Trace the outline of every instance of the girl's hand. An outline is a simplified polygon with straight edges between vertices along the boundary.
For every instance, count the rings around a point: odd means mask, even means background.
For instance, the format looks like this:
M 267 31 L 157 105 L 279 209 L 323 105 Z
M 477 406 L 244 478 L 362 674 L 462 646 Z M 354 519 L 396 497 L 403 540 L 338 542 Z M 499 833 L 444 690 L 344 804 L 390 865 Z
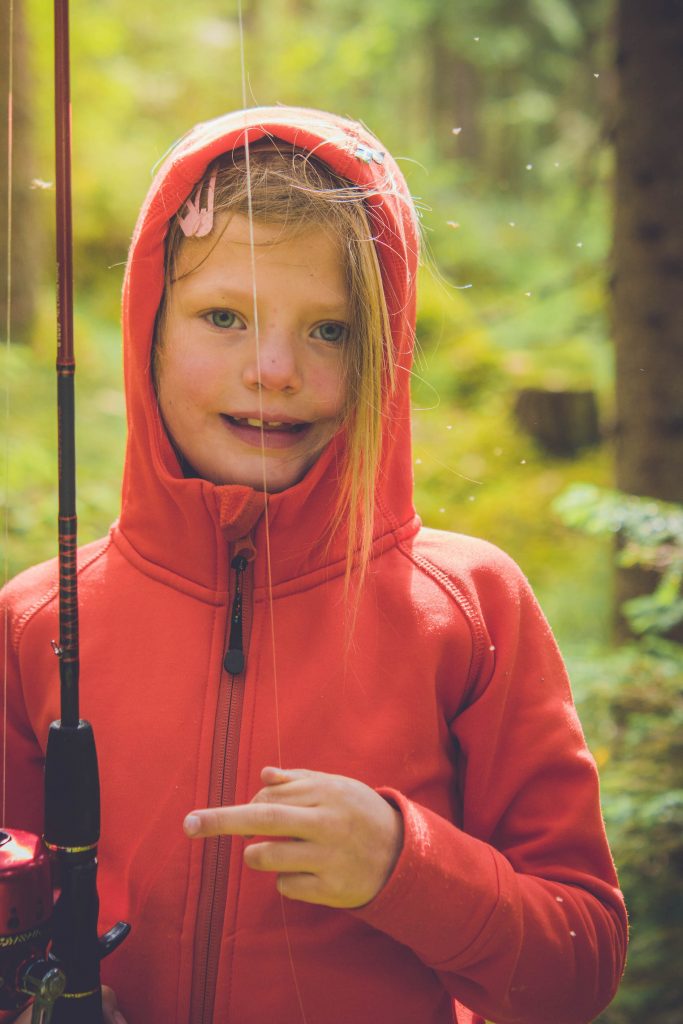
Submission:
M 103 1020 L 104 1024 L 126 1024 L 124 1017 L 117 1008 L 117 1001 L 115 993 L 106 986 L 102 986 L 103 1013 Z M 30 1006 L 16 1019 L 15 1024 L 31 1024 L 32 1009 Z
M 401 814 L 372 789 L 361 782 L 341 776 L 305 770 L 287 770 L 266 766 L 260 775 L 264 785 L 249 804 L 193 811 L 184 821 L 185 833 L 193 838 L 226 835 L 277 837 L 272 841 L 259 841 L 246 846 L 244 853 L 245 864 L 256 870 L 277 873 L 277 889 L 287 898 L 339 908 L 357 908 L 371 901 L 386 882 L 399 856 L 403 840 L 403 824 Z
M 116 995 L 112 989 L 107 986 L 102 986 L 103 1010 L 103 1024 L 126 1024 L 124 1016 L 118 1009 L 118 1004 Z

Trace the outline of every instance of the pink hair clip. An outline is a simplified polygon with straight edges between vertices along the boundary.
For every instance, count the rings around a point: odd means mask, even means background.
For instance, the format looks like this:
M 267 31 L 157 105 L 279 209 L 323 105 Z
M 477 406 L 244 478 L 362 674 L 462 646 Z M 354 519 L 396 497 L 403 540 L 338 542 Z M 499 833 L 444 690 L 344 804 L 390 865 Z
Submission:
M 187 200 L 182 212 L 178 212 L 178 221 L 183 232 L 186 237 L 203 237 L 209 234 L 213 227 L 214 213 L 214 199 L 217 171 L 214 170 L 209 180 L 206 197 L 206 207 L 200 207 L 203 182 L 198 185 L 193 195 Z

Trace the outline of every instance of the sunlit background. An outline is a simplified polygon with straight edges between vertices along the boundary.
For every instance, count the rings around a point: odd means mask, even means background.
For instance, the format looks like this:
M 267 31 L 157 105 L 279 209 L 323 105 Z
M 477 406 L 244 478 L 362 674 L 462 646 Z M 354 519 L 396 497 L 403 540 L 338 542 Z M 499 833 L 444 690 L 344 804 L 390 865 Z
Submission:
M 75 0 L 71 8 L 80 540 L 99 537 L 117 514 L 125 425 L 120 366 L 119 299 L 128 241 L 155 164 L 190 125 L 244 105 L 281 103 L 315 106 L 363 120 L 398 157 L 421 210 L 425 247 L 421 282 L 414 392 L 416 506 L 427 525 L 484 536 L 512 553 L 530 578 L 568 660 L 588 737 L 602 770 L 606 819 L 633 914 L 633 956 L 622 994 L 600 1020 L 612 1024 L 674 1024 L 683 999 L 670 954 L 683 857 L 675 828 L 681 772 L 675 766 L 680 650 L 639 642 L 613 647 L 613 538 L 571 531 L 554 504 L 573 482 L 612 486 L 613 362 L 607 299 L 608 258 L 612 234 L 610 113 L 615 87 L 612 8 L 606 0 L 312 0 L 244 0 L 242 53 L 236 0 L 145 0 Z M 27 264 L 32 315 L 16 326 L 7 365 L 9 413 L 4 420 L 8 459 L 6 560 L 9 574 L 55 553 L 54 304 L 51 6 L 43 0 L 25 0 L 17 6 L 16 61 L 21 61 L 26 117 L 14 139 L 22 154 L 15 188 L 33 182 L 12 243 L 30 234 L 34 246 Z M 588 392 L 600 422 L 560 452 L 524 423 L 520 394 Z

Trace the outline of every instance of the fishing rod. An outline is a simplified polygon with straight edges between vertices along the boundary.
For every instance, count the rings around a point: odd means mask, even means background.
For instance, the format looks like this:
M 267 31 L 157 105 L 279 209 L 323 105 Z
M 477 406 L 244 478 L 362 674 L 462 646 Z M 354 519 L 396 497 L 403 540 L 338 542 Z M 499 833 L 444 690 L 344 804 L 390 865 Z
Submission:
M 10 828 L 0 831 L 0 1011 L 20 1009 L 33 996 L 32 1024 L 102 1024 L 100 961 L 123 941 L 131 927 L 120 921 L 103 936 L 98 936 L 97 849 L 100 830 L 100 796 L 97 757 L 92 727 L 79 713 L 79 658 L 75 441 L 71 179 L 71 126 L 68 0 L 54 0 L 54 69 L 55 91 L 57 326 L 58 490 L 59 640 L 51 643 L 59 662 L 61 716 L 49 729 L 45 767 L 45 821 L 43 838 Z M 51 869 L 55 868 L 58 894 L 53 904 Z

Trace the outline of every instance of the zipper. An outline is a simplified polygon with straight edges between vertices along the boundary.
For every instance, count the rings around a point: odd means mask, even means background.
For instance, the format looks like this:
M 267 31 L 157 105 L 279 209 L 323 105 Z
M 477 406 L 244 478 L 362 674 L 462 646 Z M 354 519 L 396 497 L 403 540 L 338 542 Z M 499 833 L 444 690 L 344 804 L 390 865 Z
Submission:
M 235 572 L 235 586 L 230 621 L 230 630 L 228 648 L 223 661 L 225 670 L 233 676 L 243 673 L 245 668 L 245 658 L 243 644 L 243 577 L 248 564 L 246 556 L 241 551 L 232 559 L 231 566 Z
M 256 551 L 249 537 L 236 544 L 230 566 L 234 573 L 233 594 L 229 617 L 226 627 L 227 640 L 223 660 L 213 740 L 208 806 L 228 806 L 234 804 L 240 731 L 244 696 L 245 672 L 251 622 L 251 573 L 247 571 Z M 205 840 L 196 923 L 190 1018 L 191 1024 L 213 1024 L 215 996 L 223 927 L 225 918 L 232 836 L 218 836 Z

